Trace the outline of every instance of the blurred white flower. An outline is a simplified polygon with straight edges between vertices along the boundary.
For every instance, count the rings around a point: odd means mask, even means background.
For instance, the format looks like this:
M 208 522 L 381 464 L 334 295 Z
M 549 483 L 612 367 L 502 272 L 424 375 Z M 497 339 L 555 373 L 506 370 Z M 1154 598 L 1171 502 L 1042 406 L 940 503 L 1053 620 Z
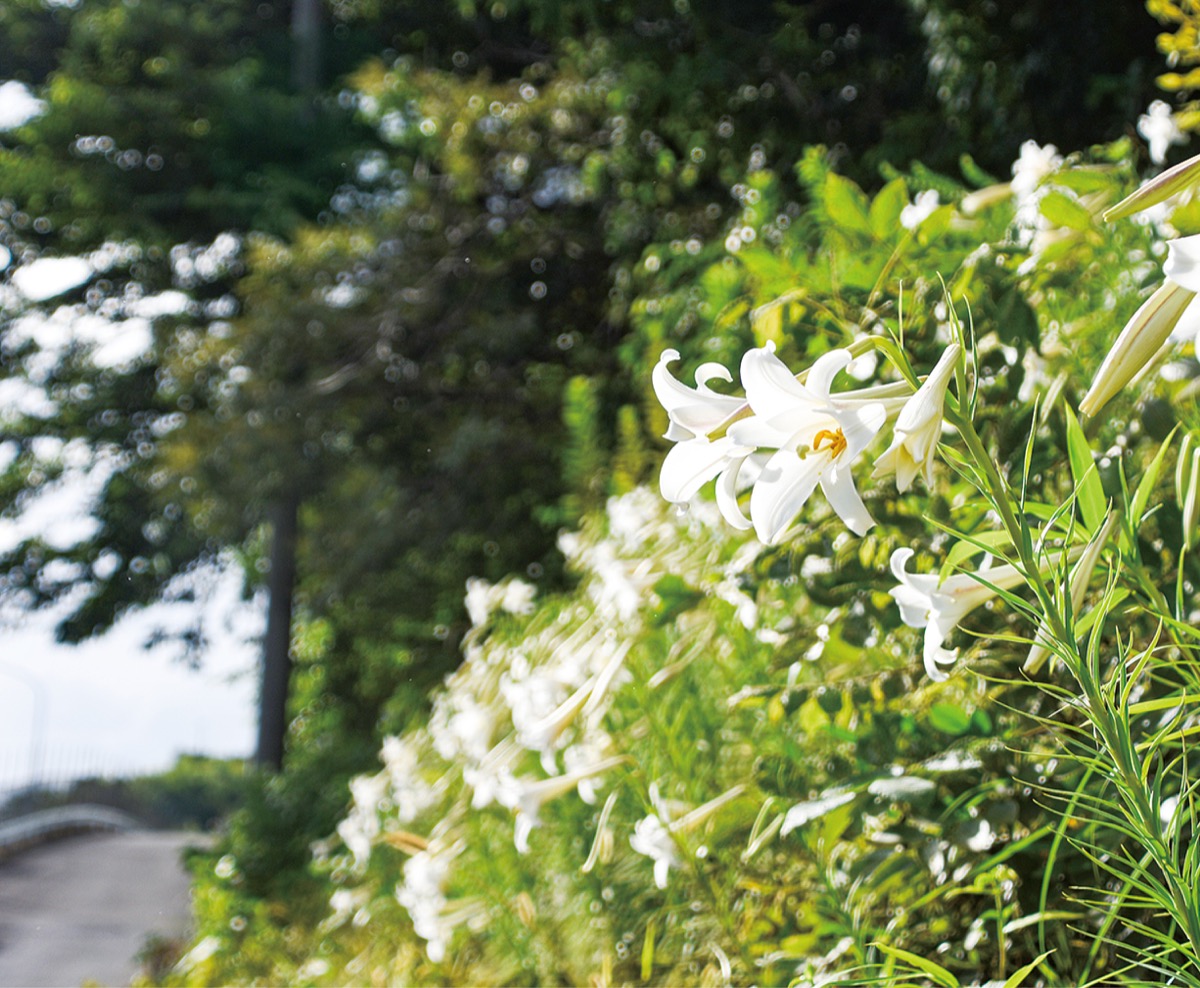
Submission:
M 478 578 L 469 578 L 466 583 L 467 592 L 464 601 L 468 616 L 472 626 L 477 628 L 485 625 L 490 617 L 492 606 L 491 586 L 488 581 Z
M 679 866 L 678 851 L 670 832 L 657 815 L 653 813 L 635 822 L 633 834 L 630 838 L 630 845 L 636 852 L 652 859 L 655 884 L 660 889 L 665 889 L 668 884 L 670 868 Z
M 596 709 L 603 701 L 629 650 L 630 642 L 626 641 L 613 649 L 606 638 L 605 646 L 613 652 L 605 666 L 556 707 L 540 717 L 533 719 L 527 717 L 525 711 L 513 710 L 513 722 L 517 732 L 517 740 L 524 748 L 543 754 L 543 765 L 552 771 L 553 755 L 563 735 L 581 713 Z
M 587 767 L 598 763 L 610 755 L 614 748 L 611 738 L 602 731 L 593 730 L 579 741 L 563 750 L 563 762 L 566 772 L 570 774 L 578 774 L 584 771 Z M 577 791 L 581 799 L 590 806 L 596 803 L 602 780 L 590 775 L 581 775 L 577 784 Z
M 1159 165 L 1164 163 L 1171 145 L 1186 143 L 1187 137 L 1178 125 L 1168 103 L 1162 100 L 1155 100 L 1149 106 L 1146 113 L 1142 114 L 1137 121 L 1137 131 L 1142 138 L 1146 140 L 1151 161 Z
M 519 853 L 524 854 L 529 850 L 529 835 L 540 823 L 540 810 L 545 803 L 569 792 L 577 787 L 580 781 L 593 778 L 622 763 L 625 756 L 613 756 L 564 774 L 540 780 L 532 780 L 509 775 L 502 780 L 497 796 L 497 802 L 515 812 L 514 843 Z
M 532 613 L 534 597 L 536 596 L 536 588 L 531 584 L 516 578 L 511 578 L 501 585 L 500 609 L 508 613 L 516 615 L 526 615 Z
M 465 848 L 461 841 L 451 844 L 439 839 L 431 842 L 428 848 L 413 855 L 404 867 L 404 881 L 395 891 L 397 901 L 408 911 L 415 933 L 426 941 L 428 957 L 436 963 L 444 960 L 451 936 L 457 926 L 478 917 L 484 913 L 484 907 L 474 900 L 448 901 L 444 890 L 453 860 Z
M 901 226 L 910 231 L 918 228 L 940 205 L 938 191 L 930 189 L 918 193 L 911 203 L 902 208 L 900 216 Z
M 671 822 L 667 804 L 660 797 L 657 785 L 652 783 L 649 789 L 649 796 L 655 811 L 635 823 L 634 832 L 630 839 L 630 845 L 636 852 L 653 859 L 655 884 L 660 889 L 665 889 L 668 883 L 670 869 L 680 865 L 679 848 L 674 835 L 686 833 L 698 826 L 713 815 L 717 810 L 743 793 L 744 786 L 738 785 Z M 702 847 L 697 852 L 704 856 Z
M 497 712 L 491 707 L 480 703 L 471 694 L 461 691 L 441 693 L 435 700 L 428 724 L 428 728 L 435 749 L 447 762 L 456 762 L 462 754 L 474 760 L 482 759 L 488 752 L 497 721 Z
M 391 798 L 397 819 L 403 823 L 409 823 L 421 812 L 433 803 L 436 797 L 434 790 L 421 779 L 419 754 L 411 740 L 392 736 L 385 738 L 380 753 L 391 787 Z
M 352 778 L 349 785 L 352 799 L 351 812 L 336 826 L 337 833 L 353 856 L 356 868 L 364 867 L 370 856 L 373 843 L 380 831 L 379 811 L 381 803 L 388 797 L 389 779 L 386 771 L 372 775 L 363 775 Z
M 625 622 L 633 618 L 643 606 L 645 585 L 634 578 L 639 561 L 631 565 L 619 557 L 611 543 L 604 541 L 594 546 L 588 558 L 592 572 L 597 579 L 590 584 L 589 591 L 601 612 L 606 616 Z
M 934 369 L 901 411 L 895 425 L 893 443 L 877 460 L 873 476 L 878 477 L 895 472 L 897 489 L 902 493 L 907 491 L 918 473 L 923 475 L 927 488 L 932 486 L 934 460 L 942 429 L 944 404 L 949 382 L 954 373 L 961 350 L 959 344 L 952 344 L 946 348 Z
M 464 601 L 473 630 L 481 628 L 488 622 L 493 612 L 499 609 L 517 616 L 532 613 L 536 587 L 517 578 L 511 578 L 497 585 L 490 584 L 487 580 L 473 577 L 466 581 L 467 592 Z
M 36 98 L 24 84 L 14 79 L 0 83 L 0 132 L 11 130 L 28 122 L 43 113 L 46 105 L 44 101 Z
M 1016 200 L 1016 220 L 1019 225 L 1032 229 L 1038 227 L 1040 218 L 1037 207 L 1039 186 L 1045 178 L 1058 169 L 1063 160 L 1055 145 L 1039 146 L 1035 140 L 1026 140 L 1021 146 L 1019 156 L 1012 166 L 1011 191 Z

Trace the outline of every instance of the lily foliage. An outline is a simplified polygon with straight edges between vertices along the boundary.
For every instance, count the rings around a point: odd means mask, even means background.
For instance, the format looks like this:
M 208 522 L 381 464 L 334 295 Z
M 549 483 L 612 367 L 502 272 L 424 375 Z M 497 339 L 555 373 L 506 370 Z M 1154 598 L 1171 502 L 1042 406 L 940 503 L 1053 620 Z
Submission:
M 332 894 L 317 918 L 281 925 L 253 916 L 259 944 L 274 935 L 269 962 L 240 948 L 238 862 L 223 860 L 199 909 L 209 935 L 175 968 L 177 981 L 196 984 L 250 977 L 294 983 L 1021 984 L 1200 984 L 1200 876 L 1191 746 L 1200 722 L 1195 531 L 1200 478 L 1193 336 L 1160 339 L 1091 419 L 1076 411 L 1121 329 L 1160 284 L 1164 241 L 1190 232 L 1185 219 L 1105 224 L 1100 215 L 1136 184 L 1124 142 L 1075 155 L 1023 154 L 1040 169 L 1011 183 L 968 169 L 964 177 L 898 172 L 872 197 L 836 172 L 820 147 L 796 165 L 801 188 L 758 166 L 732 189 L 743 209 L 722 244 L 651 246 L 631 279 L 637 332 L 623 345 L 626 367 L 645 387 L 644 412 L 663 456 L 657 482 L 620 491 L 559 544 L 579 583 L 572 594 L 533 596 L 521 586 L 473 591 L 475 607 L 462 665 L 435 696 L 428 724 L 384 745 L 379 773 L 358 779 L 346 820 L 316 854 Z

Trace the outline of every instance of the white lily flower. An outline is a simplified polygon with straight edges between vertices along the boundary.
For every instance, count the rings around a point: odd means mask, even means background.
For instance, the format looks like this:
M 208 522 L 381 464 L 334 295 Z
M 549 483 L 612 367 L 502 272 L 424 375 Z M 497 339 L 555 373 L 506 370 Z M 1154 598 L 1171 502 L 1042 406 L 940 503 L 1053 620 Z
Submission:
M 899 606 L 903 622 L 910 627 L 925 630 L 923 655 L 926 672 L 933 681 L 944 681 L 949 676 L 938 667 L 956 662 L 958 651 L 944 648 L 942 643 L 966 615 L 992 598 L 1000 590 L 1010 589 L 1025 582 L 1025 575 L 1011 565 L 1003 565 L 971 573 L 954 574 L 940 581 L 936 574 L 911 574 L 906 569 L 907 562 L 915 554 L 911 548 L 898 548 L 891 554 L 890 567 L 900 585 L 889 592 Z
M 651 784 L 650 791 L 651 802 L 655 805 L 656 811 L 636 822 L 629 844 L 636 852 L 651 858 L 654 863 L 654 875 L 656 887 L 663 890 L 667 887 L 670 868 L 680 866 L 679 848 L 674 835 L 688 832 L 705 821 L 724 805 L 741 795 L 745 787 L 738 785 L 670 823 L 666 805 L 659 797 L 656 784 Z
M 901 411 L 894 428 L 893 442 L 879 458 L 872 476 L 877 478 L 895 472 L 897 490 L 902 493 L 908 490 L 917 474 L 921 473 L 928 488 L 932 486 L 934 460 L 943 425 L 943 413 L 947 387 L 956 367 L 962 347 L 955 343 L 946 348 L 934 369 Z
M 591 779 L 624 762 L 626 756 L 614 756 L 558 776 L 539 780 L 524 779 L 509 775 L 502 782 L 497 797 L 498 802 L 515 812 L 514 844 L 519 853 L 524 854 L 529 850 L 529 837 L 533 829 L 540 824 L 540 809 L 547 802 L 575 789 L 581 781 Z
M 675 349 L 665 349 L 652 373 L 652 385 L 657 398 L 668 413 L 670 424 L 664 438 L 677 442 L 704 437 L 718 428 L 739 411 L 745 408 L 745 399 L 716 392 L 709 388 L 707 382 L 714 379 L 732 382 L 732 375 L 723 365 L 713 362 L 702 364 L 695 373 L 697 388 L 692 388 L 675 379 L 667 368 L 669 364 L 680 359 L 680 355 Z
M 1149 106 L 1146 113 L 1140 116 L 1137 123 L 1137 133 L 1146 140 L 1151 161 L 1159 166 L 1164 163 L 1167 153 L 1172 145 L 1185 143 L 1187 138 L 1176 121 L 1169 104 L 1162 100 L 1155 100 Z
M 651 858 L 654 862 L 653 870 L 656 887 L 663 890 L 667 887 L 670 869 L 679 866 L 680 860 L 675 842 L 668 829 L 656 814 L 651 814 L 635 822 L 634 832 L 630 839 L 630 845 L 638 853 Z
M 1123 329 L 1104 360 L 1079 407 L 1082 414 L 1093 417 L 1143 369 L 1167 341 L 1200 289 L 1200 235 L 1174 239 L 1168 242 L 1168 256 L 1163 268 L 1166 280 L 1139 308 Z
M 720 477 L 717 488 L 718 502 L 723 514 L 730 523 L 740 528 L 750 527 L 743 522 L 740 511 L 729 513 L 727 500 L 732 496 L 735 500 L 740 470 L 745 461 L 754 451 L 754 447 L 745 446 L 727 435 L 713 441 L 702 437 L 679 442 L 670 450 L 664 460 L 660 474 L 660 491 L 665 500 L 678 504 L 686 504 L 710 480 Z
M 668 365 L 679 359 L 679 353 L 671 348 L 662 353 L 651 376 L 655 395 L 669 415 L 669 427 L 663 438 L 676 442 L 665 458 L 660 473 L 660 491 L 665 500 L 678 504 L 687 504 L 708 481 L 720 477 L 717 492 L 718 505 L 729 523 L 738 528 L 749 528 L 736 504 L 739 474 L 743 463 L 754 451 L 725 436 L 710 441 L 708 435 L 730 422 L 734 416 L 747 410 L 746 399 L 713 391 L 706 383 L 714 378 L 732 382 L 732 374 L 718 363 L 705 363 L 696 370 L 697 388 L 692 388 L 675 379 L 668 370 Z
M 900 223 L 902 227 L 910 231 L 915 230 L 940 206 L 939 193 L 934 188 L 917 193 L 913 202 L 903 207 L 900 214 Z
M 834 509 L 852 531 L 861 536 L 874 524 L 854 485 L 849 466 L 882 427 L 887 417 L 887 407 L 882 401 L 854 399 L 851 393 L 832 396 L 830 388 L 835 375 L 853 360 L 848 350 L 834 350 L 817 359 L 803 384 L 799 383 L 769 345 L 748 351 L 742 359 L 741 375 L 753 416 L 730 425 L 727 438 L 744 448 L 764 447 L 777 449 L 764 465 L 751 493 L 750 518 L 761 542 L 774 545 L 788 529 L 818 485 Z

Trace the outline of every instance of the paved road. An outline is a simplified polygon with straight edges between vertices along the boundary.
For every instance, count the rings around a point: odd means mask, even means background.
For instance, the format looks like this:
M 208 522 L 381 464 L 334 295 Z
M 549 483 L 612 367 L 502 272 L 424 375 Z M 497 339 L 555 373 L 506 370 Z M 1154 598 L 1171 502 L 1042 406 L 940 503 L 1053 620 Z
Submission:
M 135 957 L 151 934 L 175 936 L 185 932 L 189 922 L 188 880 L 181 863 L 182 848 L 205 839 L 195 834 L 137 831 L 124 833 L 103 833 L 65 838 L 22 853 L 0 865 L 0 988 L 65 988 L 89 982 L 107 986 L 127 986 L 139 969 Z

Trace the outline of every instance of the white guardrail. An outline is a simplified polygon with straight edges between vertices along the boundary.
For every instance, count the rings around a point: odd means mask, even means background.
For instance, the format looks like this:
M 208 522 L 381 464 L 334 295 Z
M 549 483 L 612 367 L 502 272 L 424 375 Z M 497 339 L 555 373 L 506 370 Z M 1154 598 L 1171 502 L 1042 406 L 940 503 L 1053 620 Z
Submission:
M 141 828 L 141 824 L 129 815 L 105 806 L 86 804 L 74 804 L 35 812 L 0 823 L 0 859 L 6 858 L 22 850 L 56 838 L 78 833 L 102 830 L 122 831 Z

